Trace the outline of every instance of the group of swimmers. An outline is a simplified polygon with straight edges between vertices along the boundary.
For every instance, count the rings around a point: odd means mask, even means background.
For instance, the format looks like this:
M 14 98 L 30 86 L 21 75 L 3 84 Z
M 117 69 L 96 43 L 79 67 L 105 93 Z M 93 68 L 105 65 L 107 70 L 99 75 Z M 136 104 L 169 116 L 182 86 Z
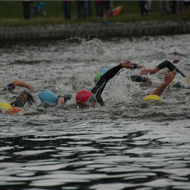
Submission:
M 122 68 L 129 69 L 137 69 L 135 68 L 142 69 L 139 75 L 130 75 L 132 82 L 146 82 L 151 84 L 152 82 L 150 78 L 141 75 L 153 74 L 164 68 L 168 68 L 169 72 L 165 74 L 164 80 L 162 84 L 150 95 L 144 98 L 144 101 L 157 100 L 161 101 L 160 97 L 165 88 L 170 85 L 175 77 L 176 73 L 180 73 L 184 77 L 186 77 L 185 74 L 180 71 L 173 63 L 177 63 L 179 62 L 178 58 L 171 63 L 170 61 L 165 61 L 153 69 L 145 69 L 145 67 L 131 62 L 131 61 L 127 60 L 120 64 L 110 69 L 98 76 L 95 82 L 95 86 L 93 87 L 91 91 L 87 90 L 82 90 L 78 91 L 75 98 L 76 100 L 76 104 L 82 107 L 90 107 L 88 106 L 94 107 L 98 103 L 102 106 L 106 105 L 105 104 L 101 96 L 104 89 L 108 81 L 114 77 Z M 0 103 L 1 113 L 15 114 L 21 111 L 27 101 L 32 105 L 35 101 L 32 95 L 28 91 L 24 91 L 18 96 L 17 96 L 16 100 L 9 104 L 5 102 Z M 49 91 L 43 91 L 38 95 L 44 107 L 55 106 L 60 106 L 65 103 L 73 97 L 69 93 L 62 96 L 56 96 L 53 92 Z M 33 86 L 19 80 L 15 80 L 6 86 L 3 91 L 7 90 L 10 91 L 14 90 L 18 86 L 25 87 L 31 90 L 35 89 Z M 178 88 L 180 84 L 177 84 Z

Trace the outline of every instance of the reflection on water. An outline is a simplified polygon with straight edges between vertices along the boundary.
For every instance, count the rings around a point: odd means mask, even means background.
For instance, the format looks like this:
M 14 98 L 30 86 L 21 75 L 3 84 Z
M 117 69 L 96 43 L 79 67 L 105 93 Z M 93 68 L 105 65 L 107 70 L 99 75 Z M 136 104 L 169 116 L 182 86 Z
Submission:
M 2 88 L 14 79 L 19 79 L 31 84 L 36 88 L 30 92 L 36 99 L 36 103 L 31 107 L 25 106 L 25 115 L 0 115 L 0 162 L 0 189 L 10 190 L 15 189 L 21 190 L 28 189 L 75 189 L 110 190 L 133 189 L 144 190 L 157 189 L 177 190 L 190 189 L 190 169 L 189 138 L 190 134 L 189 115 L 189 86 L 183 89 L 167 89 L 162 96 L 163 103 L 146 103 L 141 100 L 164 81 L 155 75 L 151 77 L 153 85 L 133 83 L 125 77 L 133 73 L 138 74 L 139 71 L 123 71 L 112 80 L 108 84 L 103 95 L 106 104 L 104 108 L 100 107 L 85 109 L 77 109 L 74 99 L 76 92 L 72 88 L 72 82 L 78 79 L 84 81 L 87 90 L 94 86 L 93 77 L 104 68 L 110 68 L 124 60 L 128 59 L 135 63 L 143 64 L 148 68 L 153 68 L 161 62 L 167 59 L 171 61 L 177 58 L 181 60 L 178 66 L 189 77 L 190 50 L 189 35 L 169 36 L 125 39 L 112 39 L 105 41 L 95 39 L 88 41 L 81 39 L 49 42 L 6 44 L 0 49 L 1 80 L 0 87 Z M 74 98 L 66 104 L 59 108 L 45 109 L 39 106 L 38 94 L 43 90 L 50 90 L 58 94 L 71 93 Z M 0 100 L 10 102 L 24 89 L 18 86 L 13 93 L 0 92 Z M 184 80 L 177 75 L 176 80 Z

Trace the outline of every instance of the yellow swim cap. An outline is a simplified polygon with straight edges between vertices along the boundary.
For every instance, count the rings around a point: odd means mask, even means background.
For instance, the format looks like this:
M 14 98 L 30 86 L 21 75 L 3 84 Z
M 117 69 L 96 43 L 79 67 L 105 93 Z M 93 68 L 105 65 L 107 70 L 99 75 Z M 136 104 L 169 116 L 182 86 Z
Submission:
M 186 78 L 186 81 L 189 83 L 190 82 L 189 78 Z
M 143 100 L 144 101 L 149 101 L 153 100 L 160 101 L 162 102 L 161 98 L 159 96 L 155 95 L 150 95 L 146 96 Z
M 7 110 L 11 107 L 12 107 L 9 103 L 3 102 L 1 102 L 0 105 L 0 110 Z

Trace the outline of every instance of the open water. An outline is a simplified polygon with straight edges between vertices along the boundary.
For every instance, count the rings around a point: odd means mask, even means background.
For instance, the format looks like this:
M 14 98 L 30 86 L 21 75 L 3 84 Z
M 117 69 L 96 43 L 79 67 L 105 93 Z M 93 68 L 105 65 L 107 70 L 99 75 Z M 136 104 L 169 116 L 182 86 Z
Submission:
M 80 109 L 75 105 L 75 97 L 76 91 L 72 89 L 72 83 L 76 80 L 84 81 L 87 89 L 91 89 L 94 85 L 93 77 L 104 68 L 110 68 L 127 59 L 135 63 L 141 64 L 148 68 L 153 68 L 164 60 L 181 59 L 177 66 L 189 77 L 190 73 L 190 35 L 148 37 L 125 39 L 111 39 L 104 41 L 97 39 L 88 40 L 80 39 L 72 39 L 61 41 L 54 41 L 32 42 L 0 45 L 0 89 L 4 87 L 14 79 L 18 79 L 33 85 L 35 89 L 29 92 L 34 96 L 36 102 L 32 107 L 26 105 L 23 112 L 16 115 L 10 115 L 0 114 L 0 189 L 13 190 L 50 190 L 54 189 L 81 190 L 134 190 L 190 190 L 190 91 L 188 83 L 184 89 L 166 89 L 162 96 L 163 102 L 151 102 L 147 103 L 142 101 L 144 97 L 150 94 L 162 83 L 163 79 L 156 75 L 149 76 L 154 81 L 152 85 L 131 82 L 127 76 L 131 74 L 138 74 L 139 70 L 124 70 L 107 84 L 103 97 L 107 106 L 103 107 L 98 106 L 94 108 Z M 66 93 L 72 94 L 72 99 L 59 108 L 55 107 L 46 109 L 40 106 L 38 95 L 43 90 L 50 90 L 58 95 Z M 11 102 L 25 88 L 17 87 L 12 93 L 0 91 L 0 101 Z M 178 74 L 175 79 L 185 83 Z

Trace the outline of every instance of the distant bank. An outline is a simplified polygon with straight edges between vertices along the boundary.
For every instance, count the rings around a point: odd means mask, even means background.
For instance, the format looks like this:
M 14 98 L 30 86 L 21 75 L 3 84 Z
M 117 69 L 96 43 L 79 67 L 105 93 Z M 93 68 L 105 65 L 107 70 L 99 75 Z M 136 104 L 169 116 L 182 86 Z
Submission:
M 7 26 L 3 27 L 0 27 L 0 41 L 19 41 L 42 40 L 55 40 L 59 39 L 59 40 L 77 37 L 86 38 L 86 39 L 97 38 L 103 39 L 113 37 L 117 37 L 119 38 L 124 37 L 128 37 L 137 36 L 135 37 L 145 36 L 166 35 L 185 34 L 190 33 L 190 21 L 179 20 L 177 21 L 169 20 L 165 21 L 159 20 L 150 20 L 152 21 L 130 22 L 125 22 L 109 23 L 108 27 L 98 23 L 93 23 L 71 24 L 50 25 L 40 26 L 33 26 L 11 27 Z

